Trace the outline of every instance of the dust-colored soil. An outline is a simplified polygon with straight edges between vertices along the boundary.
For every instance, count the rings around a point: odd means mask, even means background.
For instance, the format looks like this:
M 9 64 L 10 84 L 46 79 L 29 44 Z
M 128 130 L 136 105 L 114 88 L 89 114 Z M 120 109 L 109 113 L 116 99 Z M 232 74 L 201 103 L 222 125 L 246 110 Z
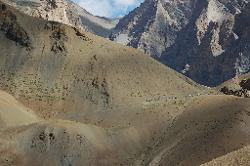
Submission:
M 11 127 L 15 127 L 23 125 L 27 125 L 39 121 L 39 120 L 33 112 L 29 109 L 23 106 L 19 103 L 10 95 L 2 91 L 0 91 L 0 126 L 1 126 L 0 130 Z
M 243 148 L 230 153 L 223 156 L 215 159 L 207 163 L 202 165 L 203 166 L 236 166 L 249 166 L 250 164 L 250 149 L 249 145 Z
M 52 166 L 87 165 L 91 166 L 144 165 L 156 166 L 161 165 L 199 165 L 248 145 L 249 141 L 250 105 L 249 99 L 221 95 L 215 90 L 200 85 L 164 66 L 139 51 L 116 44 L 107 40 L 62 24 L 50 22 L 27 16 L 0 2 L 0 89 L 6 92 L 0 92 L 0 165 L 27 166 L 31 165 Z
M 184 166 L 199 165 L 220 156 L 245 146 L 249 144 L 249 136 L 250 132 L 249 128 L 250 122 L 250 111 L 249 113 L 250 106 L 249 99 L 242 99 L 229 96 L 204 96 L 196 99 L 188 105 L 185 111 L 179 117 L 178 115 L 172 126 L 167 130 L 166 130 L 161 139 L 161 146 L 156 146 L 155 157 L 148 162 L 152 165 L 186 165 Z

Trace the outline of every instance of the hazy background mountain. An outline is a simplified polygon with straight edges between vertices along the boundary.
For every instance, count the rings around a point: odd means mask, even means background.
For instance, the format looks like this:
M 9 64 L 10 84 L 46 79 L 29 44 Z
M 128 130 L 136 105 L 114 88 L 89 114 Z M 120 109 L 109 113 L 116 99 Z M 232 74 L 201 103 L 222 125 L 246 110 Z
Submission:
M 250 9 L 249 0 L 232 0 L 228 1 L 220 0 L 184 0 L 172 0 L 168 1 L 162 0 L 146 0 L 142 5 L 120 20 L 111 36 L 111 40 L 142 50 L 168 66 L 186 75 L 196 81 L 205 85 L 214 86 L 235 76 L 249 71 L 250 67 L 249 40 L 250 36 L 249 31 L 249 13 Z
M 19 10 L 31 16 L 46 19 L 46 20 L 60 22 L 88 31 L 103 37 L 107 37 L 111 34 L 111 29 L 114 28 L 118 21 L 118 19 L 110 19 L 93 15 L 88 12 L 76 4 L 69 0 L 4 0 L 4 2 L 8 4 L 13 6 Z

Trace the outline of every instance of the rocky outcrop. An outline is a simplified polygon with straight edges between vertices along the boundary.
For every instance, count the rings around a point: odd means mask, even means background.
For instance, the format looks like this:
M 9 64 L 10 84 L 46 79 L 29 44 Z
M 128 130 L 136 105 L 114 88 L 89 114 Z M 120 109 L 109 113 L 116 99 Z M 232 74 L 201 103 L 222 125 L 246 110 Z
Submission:
M 29 37 L 27 33 L 18 23 L 15 15 L 10 11 L 6 9 L 6 5 L 0 3 L 0 31 L 3 31 L 6 37 L 11 40 L 24 47 L 26 47 L 26 49 L 30 49 L 31 47 L 31 42 Z
M 249 71 L 250 67 L 249 42 L 249 23 L 248 19 L 250 15 L 250 9 L 249 0 L 232 0 L 228 1 L 220 0 L 202 0 L 198 1 L 190 0 L 183 1 L 179 0 L 163 1 L 165 0 L 146 0 L 142 5 L 120 20 L 113 33 L 110 37 L 112 40 L 137 48 L 149 54 L 161 62 L 182 73 L 196 81 L 204 85 L 215 86 L 235 76 Z
M 220 91 L 225 94 L 228 95 L 238 96 L 239 97 L 250 98 L 250 91 L 247 91 L 249 90 L 243 88 L 241 89 L 231 89 L 228 87 L 224 86 Z
M 241 81 L 240 84 L 240 85 L 242 88 L 247 90 L 250 91 L 250 79 L 245 79 Z
M 53 51 L 53 52 L 58 54 L 59 53 L 64 54 L 62 55 L 66 55 L 67 51 L 64 43 L 65 42 L 69 39 L 68 38 L 64 29 L 59 27 L 61 26 L 56 24 L 51 26 L 55 26 L 52 28 L 53 30 L 50 37 L 52 43 L 51 46 L 51 51 Z
M 250 98 L 250 79 L 249 74 L 245 74 L 247 75 L 243 75 L 240 77 L 235 77 L 234 79 L 230 80 L 229 81 L 225 83 L 220 86 L 219 87 L 220 92 L 221 92 L 227 95 L 232 95 L 245 98 Z

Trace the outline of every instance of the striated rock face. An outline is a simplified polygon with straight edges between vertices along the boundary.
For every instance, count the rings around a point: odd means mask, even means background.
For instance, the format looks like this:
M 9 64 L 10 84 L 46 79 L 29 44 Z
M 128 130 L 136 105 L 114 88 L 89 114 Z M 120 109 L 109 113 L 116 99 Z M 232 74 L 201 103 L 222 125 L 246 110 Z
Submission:
M 16 1 L 8 0 L 2 0 L 6 3 L 13 6 L 23 12 L 34 17 L 37 17 L 45 19 L 51 21 L 59 22 L 73 26 L 93 33 L 100 36 L 104 37 L 108 37 L 111 32 L 111 29 L 114 28 L 117 22 L 116 20 L 108 20 L 110 19 L 94 16 L 92 15 L 85 10 L 80 7 L 72 2 L 68 0 L 14 0 Z
M 135 47 L 145 51 L 147 53 L 157 57 L 160 57 L 165 50 L 169 47 L 175 43 L 176 36 L 176 32 L 180 31 L 180 30 L 188 24 L 188 18 L 184 15 L 191 15 L 191 9 L 192 1 L 185 1 L 185 3 L 177 1 L 150 0 L 146 0 L 141 6 L 133 11 L 128 15 L 121 19 L 114 30 L 115 32 L 111 35 L 111 39 L 127 45 Z M 127 36 L 127 40 L 122 41 L 120 36 Z
M 140 49 L 149 54 L 161 62 L 188 76 L 194 80 L 204 85 L 215 86 L 235 76 L 249 71 L 250 67 L 250 42 L 249 25 L 250 9 L 249 0 L 159 0 L 146 0 L 142 5 L 120 20 L 110 38 L 117 42 Z

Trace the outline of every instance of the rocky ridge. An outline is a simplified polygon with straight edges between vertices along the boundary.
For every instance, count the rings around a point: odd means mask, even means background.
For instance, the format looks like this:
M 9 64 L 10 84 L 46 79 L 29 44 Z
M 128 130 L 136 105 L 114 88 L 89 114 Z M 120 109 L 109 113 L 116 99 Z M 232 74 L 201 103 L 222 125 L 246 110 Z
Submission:
M 173 0 L 169 1 L 161 0 L 146 0 L 142 5 L 120 20 L 110 38 L 115 41 L 136 48 L 138 48 L 161 62 L 182 73 L 196 81 L 204 85 L 213 86 L 217 85 L 235 76 L 249 71 L 250 67 L 249 42 L 249 2 L 248 0 L 232 0 L 228 1 L 220 0 L 202 0 L 198 1 L 188 0 Z
M 104 37 L 108 37 L 111 32 L 111 29 L 115 27 L 117 21 L 115 18 L 114 20 L 102 17 L 95 16 L 91 14 L 76 4 L 69 0 L 19 0 L 15 1 L 11 0 L 4 0 L 4 2 L 31 16 L 45 19 L 49 21 L 61 22 L 62 23 L 73 26 L 80 29 L 91 32 L 97 35 Z

